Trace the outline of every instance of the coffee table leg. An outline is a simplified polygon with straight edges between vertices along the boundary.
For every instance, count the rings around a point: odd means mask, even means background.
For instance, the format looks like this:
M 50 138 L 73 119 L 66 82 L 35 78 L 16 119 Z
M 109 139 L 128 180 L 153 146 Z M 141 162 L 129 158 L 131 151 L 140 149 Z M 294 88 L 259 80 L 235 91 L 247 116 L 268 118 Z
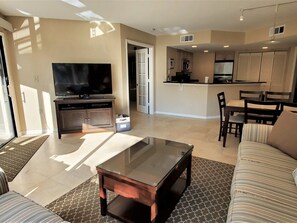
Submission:
M 190 155 L 188 159 L 189 159 L 187 166 L 187 175 L 186 184 L 188 187 L 191 183 L 191 167 L 192 159 L 192 155 Z
M 156 201 L 152 204 L 151 209 L 151 222 L 154 223 L 156 222 L 156 218 L 158 214 L 158 205 L 157 198 L 157 194 L 152 195 L 154 196 L 154 201 Z
M 100 192 L 99 190 L 100 195 L 100 199 L 101 215 L 104 216 L 105 216 L 107 211 L 107 197 L 106 190 L 103 186 L 103 177 L 100 173 L 99 178 L 99 184 Z

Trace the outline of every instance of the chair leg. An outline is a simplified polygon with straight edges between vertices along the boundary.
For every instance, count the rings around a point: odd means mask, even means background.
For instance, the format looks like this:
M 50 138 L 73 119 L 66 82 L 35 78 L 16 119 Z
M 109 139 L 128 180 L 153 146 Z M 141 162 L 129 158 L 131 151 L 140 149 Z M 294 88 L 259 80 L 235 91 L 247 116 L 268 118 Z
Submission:
M 220 125 L 219 136 L 218 141 L 222 140 L 221 139 L 222 133 L 222 126 L 223 126 L 221 122 Z
M 241 124 L 239 124 L 239 134 L 240 138 L 239 136 L 239 142 L 241 142 L 242 134 L 243 125 Z

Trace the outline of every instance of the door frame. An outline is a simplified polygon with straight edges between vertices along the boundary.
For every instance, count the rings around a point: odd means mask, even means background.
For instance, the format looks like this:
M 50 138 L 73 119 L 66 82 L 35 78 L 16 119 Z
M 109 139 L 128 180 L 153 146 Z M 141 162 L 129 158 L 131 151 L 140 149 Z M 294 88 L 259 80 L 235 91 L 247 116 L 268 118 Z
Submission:
M 6 48 L 6 43 L 5 34 L 2 32 L 0 32 L 0 35 L 2 43 L 0 43 L 2 46 L 2 51 L 4 52 L 0 52 L 2 55 L 3 66 L 5 78 L 6 80 L 6 86 L 8 94 L 8 99 L 9 107 L 11 115 L 11 119 L 12 123 L 13 131 L 14 136 L 10 141 L 16 137 L 18 136 L 16 124 L 15 114 L 14 109 L 12 98 L 12 93 L 13 87 L 11 87 L 12 81 L 10 80 L 9 73 L 9 68 L 7 59 Z M 7 144 L 9 142 L 8 140 Z
M 128 113 L 130 116 L 130 106 L 129 87 L 129 75 L 128 56 L 128 44 L 142 47 L 147 48 L 149 52 L 149 70 L 148 75 L 149 77 L 148 82 L 149 90 L 148 88 L 149 93 L 148 91 L 149 98 L 148 96 L 149 104 L 148 102 L 149 106 L 148 113 L 149 115 L 154 114 L 154 103 L 155 105 L 154 96 L 154 46 L 152 45 L 147 44 L 131 40 L 127 39 L 126 40 L 126 51 L 125 55 L 126 59 L 126 77 L 127 83 L 126 81 L 127 92 L 126 92 L 128 100 L 127 99 L 128 107 Z

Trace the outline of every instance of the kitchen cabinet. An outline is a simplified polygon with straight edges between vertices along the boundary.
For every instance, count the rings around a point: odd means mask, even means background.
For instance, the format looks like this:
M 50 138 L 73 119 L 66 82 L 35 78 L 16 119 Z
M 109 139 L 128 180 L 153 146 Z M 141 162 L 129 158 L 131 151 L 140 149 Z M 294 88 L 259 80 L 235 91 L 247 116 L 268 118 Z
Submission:
M 248 78 L 249 62 L 250 54 L 248 53 L 243 53 L 239 54 L 238 64 L 238 68 L 236 80 L 247 80 Z
M 285 51 L 278 51 L 276 52 L 267 52 L 263 53 L 261 67 L 260 81 L 266 82 L 262 87 L 261 89 L 265 91 L 282 91 L 284 90 L 285 72 L 287 57 L 287 52 Z
M 287 52 L 283 51 L 279 51 L 281 52 L 275 52 L 274 56 L 272 72 L 271 77 L 271 81 L 270 90 L 273 91 L 283 91 L 285 78 L 285 73 L 287 57 Z
M 260 71 L 261 65 L 262 53 L 241 53 L 240 55 L 239 53 L 238 65 L 237 80 L 241 80 L 248 81 L 257 82 L 259 81 Z
M 270 91 L 283 91 L 284 87 L 285 76 L 287 56 L 287 51 L 277 51 L 273 52 L 253 53 L 240 53 L 238 59 L 238 71 L 237 75 L 236 80 L 254 81 L 267 82 L 262 85 L 261 90 Z
M 235 56 L 235 53 L 232 51 L 229 51 L 225 52 L 215 52 L 215 60 L 220 60 L 218 61 L 227 60 L 234 60 Z
M 270 90 L 271 78 L 273 66 L 274 54 L 274 52 L 264 52 L 262 55 L 262 59 L 260 75 L 260 82 L 267 82 L 263 84 L 262 85 L 262 90 L 267 91 L 269 91 Z

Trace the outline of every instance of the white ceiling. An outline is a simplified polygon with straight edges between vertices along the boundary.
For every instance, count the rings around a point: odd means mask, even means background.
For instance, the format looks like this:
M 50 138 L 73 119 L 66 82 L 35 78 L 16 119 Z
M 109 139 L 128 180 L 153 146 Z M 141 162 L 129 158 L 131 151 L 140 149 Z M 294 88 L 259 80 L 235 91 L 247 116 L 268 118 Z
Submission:
M 241 22 L 239 19 L 242 9 L 279 4 L 276 22 L 280 25 L 297 18 L 297 1 L 291 0 L 79 0 L 66 0 L 69 2 L 76 2 L 80 3 L 82 7 L 76 7 L 68 3 L 64 0 L 0 0 L 0 13 L 6 16 L 34 16 L 42 18 L 47 18 L 77 20 L 96 20 L 101 19 L 113 23 L 121 23 L 154 35 L 165 35 L 169 33 L 178 33 L 181 29 L 190 33 L 205 30 L 242 31 L 256 30 L 258 28 L 273 26 L 275 13 L 275 6 L 267 7 L 244 11 L 245 20 Z M 87 11 L 92 12 L 94 15 L 88 18 L 83 18 L 77 15 Z M 289 40 L 295 44 L 297 40 Z M 281 5 L 288 2 L 294 3 Z

